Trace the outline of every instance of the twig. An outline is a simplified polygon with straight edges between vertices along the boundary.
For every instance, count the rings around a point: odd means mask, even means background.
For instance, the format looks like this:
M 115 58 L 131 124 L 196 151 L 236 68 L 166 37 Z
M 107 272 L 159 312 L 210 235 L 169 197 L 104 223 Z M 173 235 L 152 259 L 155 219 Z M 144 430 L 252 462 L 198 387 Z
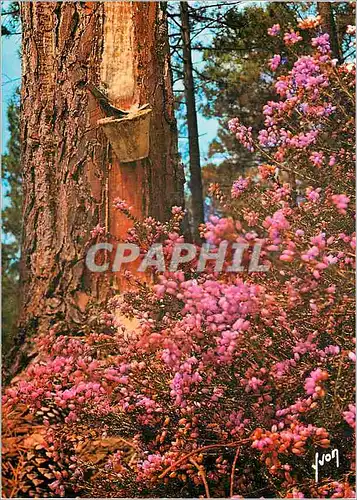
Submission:
M 277 162 L 273 157 L 257 144 L 254 144 L 257 150 L 258 150 L 267 158 L 272 162 L 276 164 L 278 168 L 279 168 L 283 171 L 286 171 L 294 174 L 301 178 L 303 180 L 309 180 L 313 182 L 316 180 L 311 177 L 307 175 L 302 176 L 299 172 L 287 167 L 281 163 Z
M 198 464 L 196 461 L 191 458 L 190 457 L 190 462 L 194 465 L 195 465 L 198 470 L 199 474 L 199 475 L 202 479 L 205 489 L 206 494 L 206 498 L 210 498 L 210 493 L 206 477 L 205 473 L 204 468 L 203 466 Z
M 234 480 L 235 468 L 237 460 L 239 455 L 240 449 L 240 447 L 238 447 L 236 451 L 236 452 L 232 466 L 231 476 L 230 481 L 230 495 L 231 499 L 233 497 L 234 487 Z
M 136 445 L 135 445 L 131 442 L 121 437 L 120 436 L 120 440 L 129 447 L 134 449 L 138 449 Z
M 165 470 L 159 477 L 159 479 L 161 479 L 165 477 L 170 471 L 192 456 L 198 453 L 212 449 L 220 448 L 225 447 L 233 447 L 245 444 L 251 441 L 250 437 L 246 439 L 229 443 L 222 443 L 210 445 L 205 446 L 197 449 L 185 455 L 178 460 L 173 464 L 166 469 Z

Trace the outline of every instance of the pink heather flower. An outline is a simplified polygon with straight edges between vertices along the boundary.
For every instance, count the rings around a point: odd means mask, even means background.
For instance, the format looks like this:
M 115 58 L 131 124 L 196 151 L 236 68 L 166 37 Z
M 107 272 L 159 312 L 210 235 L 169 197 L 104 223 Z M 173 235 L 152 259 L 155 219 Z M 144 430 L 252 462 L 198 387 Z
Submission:
M 312 245 L 316 245 L 319 249 L 322 249 L 326 247 L 326 233 L 324 233 L 322 232 L 317 235 L 309 239 Z
M 329 161 L 329 166 L 334 166 L 336 162 L 336 157 L 333 155 L 331 155 Z
M 113 207 L 121 211 L 126 211 L 131 209 L 125 200 L 119 199 L 121 198 L 116 198 L 113 202 Z
M 315 246 L 314 246 L 310 248 L 309 249 L 306 253 L 302 254 L 301 258 L 304 262 L 313 261 L 314 261 L 319 254 L 319 249 Z
M 340 347 L 335 345 L 330 345 L 325 348 L 321 350 L 318 350 L 317 353 L 323 358 L 327 356 L 325 355 L 338 355 L 340 352 Z
M 298 23 L 298 27 L 301 29 L 312 29 L 317 27 L 320 25 L 321 19 L 320 15 L 316 15 L 318 16 L 312 16 L 307 18 L 303 20 Z
M 228 128 L 232 133 L 236 134 L 238 130 L 240 123 L 239 125 L 239 120 L 238 118 L 234 118 L 230 120 L 229 120 L 228 124 Z
M 173 215 L 183 215 L 184 213 L 183 209 L 181 208 L 183 207 L 173 206 L 171 209 L 172 216 Z
M 321 54 L 328 54 L 330 51 L 329 34 L 327 33 L 323 33 L 323 34 L 317 37 L 312 39 L 311 46 L 316 47 Z
M 286 97 L 289 86 L 285 79 L 279 79 L 275 84 L 275 89 L 278 95 L 279 95 L 282 97 Z
M 293 45 L 297 43 L 302 40 L 302 38 L 299 33 L 292 30 L 291 29 L 290 33 L 285 33 L 283 38 L 286 45 Z
M 277 103 L 273 101 L 268 101 L 268 103 L 264 105 L 263 110 L 263 114 L 267 116 L 271 116 L 277 108 L 277 107 L 279 103 Z
M 291 188 L 289 184 L 285 183 L 282 186 L 278 187 L 271 191 L 271 199 L 277 202 L 284 200 L 289 198 L 291 192 Z
M 291 250 L 284 250 L 281 255 L 280 254 L 279 260 L 286 262 L 292 262 L 294 259 L 295 252 Z
M 259 140 L 259 144 L 263 146 L 273 147 L 277 144 L 278 140 L 277 136 L 274 132 L 270 130 L 269 132 L 265 129 L 259 131 L 258 140 Z
M 91 238 L 95 238 L 98 236 L 104 235 L 106 232 L 105 227 L 104 227 L 99 224 L 96 227 L 91 230 L 90 235 L 91 233 Z
M 322 117 L 325 116 L 329 116 L 336 111 L 336 107 L 331 105 L 330 103 L 323 103 L 323 105 L 315 105 L 317 106 L 310 105 L 306 103 L 301 103 L 299 106 L 300 110 L 306 115 Z M 309 81 L 311 82 L 311 78 Z
M 245 388 L 245 392 L 256 391 L 254 392 L 259 391 L 259 387 L 263 385 L 264 384 L 263 380 L 253 376 L 252 378 L 242 381 L 242 383 L 246 384 Z
M 273 241 L 274 244 L 280 242 L 279 236 L 281 232 L 289 229 L 290 225 L 284 214 L 284 210 L 278 210 L 271 216 L 267 216 L 263 222 L 263 227 L 267 229 L 269 236 Z
M 292 498 L 296 499 L 305 498 L 305 495 L 296 488 L 293 488 L 292 492 L 288 495 L 291 499 Z
M 276 71 L 281 62 L 281 56 L 279 55 L 274 55 L 270 61 L 270 67 L 272 71 Z
M 329 376 L 327 372 L 322 370 L 319 368 L 310 373 L 310 377 L 306 378 L 304 387 L 307 394 L 312 396 L 314 400 L 319 397 L 323 397 L 325 393 L 322 388 L 318 383 L 321 381 L 327 380 Z
M 346 210 L 349 202 L 350 202 L 350 198 L 343 194 L 340 194 L 336 195 L 332 195 L 332 202 L 334 203 L 338 210 L 340 214 L 346 214 Z
M 306 193 L 308 200 L 313 202 L 316 203 L 320 198 L 321 187 L 314 190 L 312 187 L 308 187 L 307 189 L 306 187 Z
M 349 404 L 348 408 L 350 409 L 347 411 L 343 412 L 343 416 L 346 422 L 354 429 L 356 428 L 356 409 L 355 405 L 351 404 Z
M 250 183 L 250 179 L 248 178 L 239 177 L 236 181 L 234 181 L 232 186 L 231 193 L 232 198 L 237 198 L 246 190 Z
M 276 36 L 280 33 L 280 29 L 281 29 L 279 24 L 274 24 L 272 27 L 268 28 L 268 30 L 267 31 L 270 36 Z
M 355 363 L 356 361 L 356 356 L 355 352 L 350 351 L 348 354 L 349 359 Z
M 306 133 L 301 133 L 286 140 L 286 144 L 293 147 L 301 149 L 304 149 L 311 144 L 315 143 L 318 135 L 318 130 L 313 130 L 315 131 L 310 131 Z
M 147 459 L 142 462 L 139 466 L 139 477 L 144 477 L 142 478 L 149 477 L 154 472 L 159 471 L 161 470 L 164 457 L 163 457 L 158 453 L 154 454 L 152 454 L 148 455 Z
M 250 227 L 253 226 L 257 225 L 259 219 L 259 215 L 258 213 L 253 211 L 248 211 L 250 212 L 244 213 L 243 217 L 244 219 Z
M 309 90 L 311 89 L 315 89 L 319 87 L 326 87 L 328 84 L 327 77 L 321 73 L 321 69 L 317 61 L 313 57 L 309 56 L 301 56 L 295 63 L 291 73 L 294 79 L 295 83 L 297 87 L 302 88 Z
M 309 158 L 310 160 L 315 166 L 320 167 L 322 166 L 324 159 L 323 153 L 321 152 L 312 152 Z
M 207 242 L 213 244 L 217 245 L 224 239 L 229 235 L 235 233 L 235 227 L 232 218 L 224 218 L 220 219 L 219 217 L 215 216 L 211 216 L 206 224 L 206 230 L 204 235 Z
M 253 144 L 252 127 L 246 127 L 240 124 L 238 118 L 232 118 L 228 123 L 228 129 L 233 133 L 234 133 L 239 142 L 251 152 L 254 152 Z

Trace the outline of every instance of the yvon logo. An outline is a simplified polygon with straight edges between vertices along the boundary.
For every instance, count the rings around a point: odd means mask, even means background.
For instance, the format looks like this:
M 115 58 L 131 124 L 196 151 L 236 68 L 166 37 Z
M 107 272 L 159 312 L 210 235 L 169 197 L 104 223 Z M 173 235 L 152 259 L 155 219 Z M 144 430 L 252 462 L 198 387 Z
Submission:
M 339 468 L 339 452 L 337 449 L 333 449 L 331 452 L 327 453 L 322 453 L 321 458 L 319 458 L 319 454 L 317 451 L 315 454 L 315 464 L 312 465 L 313 469 L 315 469 L 315 480 L 317 484 L 319 480 L 319 466 L 323 467 L 325 463 L 329 463 L 331 460 L 335 459 L 336 461 L 336 467 Z

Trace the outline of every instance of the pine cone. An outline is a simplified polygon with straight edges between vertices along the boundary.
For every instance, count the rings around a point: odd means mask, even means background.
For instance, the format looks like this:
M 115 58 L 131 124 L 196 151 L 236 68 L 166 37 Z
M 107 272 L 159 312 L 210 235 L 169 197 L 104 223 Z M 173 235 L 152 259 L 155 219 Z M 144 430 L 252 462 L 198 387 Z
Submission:
M 40 497 L 44 498 L 58 496 L 50 489 L 50 484 L 56 480 L 56 473 L 68 473 L 70 464 L 69 453 L 65 460 L 58 460 L 45 438 L 49 427 L 37 424 L 37 417 L 26 408 L 19 408 L 14 410 L 4 409 L 3 414 L 2 471 L 2 481 L 4 497 L 12 498 L 17 497 Z M 45 415 L 50 418 L 46 409 L 41 417 Z M 66 495 L 73 492 L 66 491 Z M 50 411 L 55 416 L 57 415 Z
M 51 425 L 64 422 L 65 418 L 68 414 L 68 409 L 63 409 L 57 406 L 51 400 L 35 412 L 35 419 L 42 424 L 49 424 Z

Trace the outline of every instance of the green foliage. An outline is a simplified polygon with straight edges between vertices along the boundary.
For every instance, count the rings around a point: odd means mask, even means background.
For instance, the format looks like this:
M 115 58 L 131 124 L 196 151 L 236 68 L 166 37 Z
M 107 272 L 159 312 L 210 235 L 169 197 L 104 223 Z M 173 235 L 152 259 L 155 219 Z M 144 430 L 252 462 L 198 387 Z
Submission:
M 16 324 L 19 307 L 19 262 L 21 242 L 21 224 L 22 216 L 21 212 L 22 198 L 22 186 L 20 156 L 20 144 L 19 121 L 20 114 L 19 97 L 18 90 L 9 105 L 7 114 L 9 124 L 10 138 L 7 145 L 7 151 L 2 157 L 4 190 L 5 194 L 4 207 L 2 212 L 3 234 L 2 259 L 2 329 L 3 354 L 5 354 L 11 346 Z
M 206 166 L 204 173 L 205 187 L 213 181 L 229 187 L 239 174 L 253 167 L 260 158 L 251 155 L 241 146 L 237 147 L 237 143 L 227 129 L 227 123 L 231 117 L 237 117 L 254 130 L 260 129 L 264 123 L 261 111 L 263 103 L 274 97 L 271 86 L 272 76 L 266 63 L 267 59 L 275 54 L 284 54 L 287 48 L 277 39 L 268 35 L 267 29 L 277 22 L 284 28 L 296 24 L 297 14 L 291 4 L 271 3 L 268 7 L 257 5 L 243 9 L 239 6 L 228 11 L 220 29 L 217 30 L 211 47 L 204 50 L 203 59 L 206 63 L 201 79 L 201 87 L 207 100 L 201 112 L 208 118 L 218 117 L 220 125 L 217 138 L 210 146 L 210 156 L 215 160 Z
M 2 2 L 1 11 L 2 22 L 1 25 L 1 36 L 8 36 L 19 33 L 20 21 L 20 6 L 19 2 Z

